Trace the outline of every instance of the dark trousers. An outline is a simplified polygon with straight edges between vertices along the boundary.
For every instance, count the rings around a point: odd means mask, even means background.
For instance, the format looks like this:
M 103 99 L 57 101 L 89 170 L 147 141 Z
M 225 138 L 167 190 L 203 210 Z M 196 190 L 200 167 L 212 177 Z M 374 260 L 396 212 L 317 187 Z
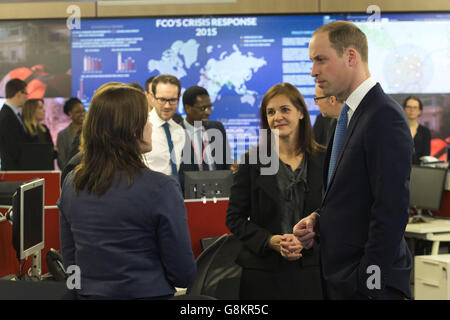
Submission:
M 243 268 L 241 277 L 240 288 L 240 300 L 322 300 L 323 294 L 319 266 L 302 266 L 297 262 L 282 261 L 278 269 L 272 270 L 266 270 Z

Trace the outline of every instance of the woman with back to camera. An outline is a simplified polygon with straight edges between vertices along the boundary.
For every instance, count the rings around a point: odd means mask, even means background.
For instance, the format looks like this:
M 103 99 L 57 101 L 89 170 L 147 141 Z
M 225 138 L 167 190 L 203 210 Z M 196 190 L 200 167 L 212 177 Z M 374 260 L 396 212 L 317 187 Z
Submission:
M 61 248 L 65 267 L 79 265 L 81 272 L 81 288 L 77 293 L 80 299 L 168 299 L 175 293 L 174 287 L 187 287 L 195 277 L 196 267 L 190 243 L 185 206 L 176 181 L 170 177 L 147 168 L 142 160 L 142 154 L 151 151 L 151 123 L 147 121 L 148 113 L 145 94 L 134 88 L 123 85 L 112 85 L 96 91 L 91 103 L 82 131 L 81 147 L 82 161 L 65 179 L 58 205 L 60 210 Z
M 30 139 L 30 143 L 47 144 L 51 146 L 48 150 L 51 154 L 48 158 L 50 162 L 46 165 L 46 169 L 54 169 L 54 159 L 56 159 L 57 155 L 49 129 L 46 125 L 41 123 L 45 118 L 45 112 L 44 103 L 43 99 L 30 99 L 25 102 L 22 112 L 24 123 L 27 129 Z M 39 156 L 42 154 L 38 154 L 35 156 Z
M 325 149 L 314 141 L 309 115 L 303 98 L 298 90 L 289 83 L 274 85 L 264 96 L 260 110 L 261 128 L 267 130 L 267 136 L 263 131 L 261 141 L 257 149 L 246 153 L 244 163 L 239 165 L 231 191 L 226 221 L 228 227 L 241 241 L 243 245 L 236 261 L 243 268 L 240 289 L 240 299 L 323 299 L 320 276 L 319 257 L 319 249 L 316 245 L 308 250 L 304 250 L 298 240 L 292 233 L 293 227 L 299 220 L 308 215 L 320 206 L 322 194 L 322 170 L 325 153 Z M 269 145 L 268 149 L 276 155 L 270 159 L 279 162 L 278 171 L 272 174 L 264 174 L 263 170 L 266 166 L 259 157 L 257 163 L 252 163 L 252 152 L 259 152 L 266 141 Z M 278 142 L 271 146 L 270 139 L 271 132 L 278 138 Z
M 57 137 L 58 159 L 58 165 L 61 171 L 65 166 L 69 161 L 71 157 L 72 146 L 74 138 L 81 127 L 83 123 L 85 116 L 85 109 L 81 101 L 77 98 L 72 97 L 65 102 L 63 108 L 64 113 L 70 117 L 72 121 L 67 127 L 59 132 Z
M 429 129 L 423 125 L 419 124 L 418 119 L 421 115 L 423 111 L 423 105 L 420 99 L 413 96 L 409 96 L 404 100 L 403 105 L 404 110 L 408 121 L 414 143 L 413 157 L 412 162 L 414 164 L 420 164 L 420 158 L 424 156 L 430 156 L 431 140 L 431 134 Z

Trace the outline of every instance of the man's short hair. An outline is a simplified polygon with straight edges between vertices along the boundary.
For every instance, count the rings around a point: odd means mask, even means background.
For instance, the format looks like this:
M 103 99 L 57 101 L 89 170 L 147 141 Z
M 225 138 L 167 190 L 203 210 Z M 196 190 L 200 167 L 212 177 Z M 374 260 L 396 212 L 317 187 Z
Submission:
M 159 83 L 163 83 L 166 84 L 168 83 L 174 85 L 178 87 L 178 96 L 180 96 L 181 90 L 181 84 L 179 80 L 179 79 L 172 75 L 164 74 L 162 74 L 155 77 L 152 82 L 152 91 L 155 96 L 156 94 L 156 88 Z
M 145 83 L 145 90 L 147 93 L 151 93 L 149 92 L 154 91 L 150 88 L 149 87 L 151 83 L 152 85 L 152 81 L 157 77 L 155 76 L 153 76 L 149 78 L 148 78 Z
M 77 98 L 76 97 L 72 97 L 65 101 L 63 108 L 63 112 L 67 115 L 69 115 L 69 113 L 73 108 L 75 106 L 78 104 L 82 104 L 83 105 L 81 101 Z
M 21 79 L 15 78 L 8 81 L 5 87 L 5 94 L 7 99 L 13 98 L 17 93 L 26 89 L 27 85 L 27 83 Z
M 345 100 L 344 102 L 344 99 L 340 98 L 338 98 L 335 96 L 337 102 L 343 104 L 344 104 Z
M 186 105 L 193 106 L 196 102 L 197 96 L 204 95 L 205 95 L 209 96 L 208 92 L 205 88 L 198 86 L 192 86 L 185 90 L 182 98 L 183 104 L 185 107 Z
M 341 57 L 346 49 L 350 47 L 354 48 L 360 55 L 363 62 L 368 62 L 368 46 L 367 39 L 365 35 L 357 26 L 352 23 L 345 21 L 334 21 L 320 27 L 315 31 L 313 35 L 324 32 L 324 33 L 328 33 L 328 37 L 331 44 L 331 47 L 335 49 L 339 57 Z

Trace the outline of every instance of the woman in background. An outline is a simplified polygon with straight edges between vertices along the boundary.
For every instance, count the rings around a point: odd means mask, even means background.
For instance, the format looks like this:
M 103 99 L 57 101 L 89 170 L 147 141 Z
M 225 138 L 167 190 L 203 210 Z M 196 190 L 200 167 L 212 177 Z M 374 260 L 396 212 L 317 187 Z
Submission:
M 65 179 L 58 205 L 60 209 L 60 224 L 61 244 L 64 266 L 77 265 L 81 268 L 81 288 L 77 295 L 82 299 L 168 299 L 175 293 L 175 287 L 187 287 L 195 276 L 196 266 L 191 247 L 185 206 L 177 182 L 168 176 L 148 169 L 143 162 L 141 154 L 151 151 L 151 123 L 147 121 L 148 113 L 146 95 L 138 90 L 124 85 L 111 85 L 97 90 L 92 100 L 82 131 L 80 150 L 82 161 Z
M 45 112 L 44 103 L 43 99 L 30 99 L 25 102 L 22 111 L 23 119 L 29 135 L 31 143 L 44 144 L 48 144 L 49 148 L 42 149 L 49 153 L 49 156 L 44 157 L 50 162 L 44 167 L 49 170 L 54 170 L 54 159 L 56 159 L 57 155 L 49 129 L 46 125 L 41 123 L 45 118 Z M 42 154 L 36 154 L 36 156 L 42 156 Z
M 74 138 L 78 131 L 81 127 L 83 123 L 85 115 L 85 109 L 81 101 L 77 98 L 72 97 L 66 101 L 63 107 L 64 113 L 70 117 L 72 121 L 67 127 L 59 132 L 57 138 L 58 160 L 58 166 L 62 171 L 71 157 L 72 145 Z
M 420 164 L 420 158 L 424 156 L 430 156 L 431 140 L 431 134 L 429 129 L 423 125 L 419 124 L 418 119 L 421 115 L 423 111 L 423 105 L 420 99 L 413 96 L 409 96 L 403 101 L 403 106 L 409 125 L 414 144 L 412 164 Z
M 243 269 L 241 278 L 240 299 L 323 299 L 319 262 L 319 249 L 317 245 L 305 251 L 292 232 L 294 224 L 320 207 L 322 196 L 322 170 L 325 153 L 325 149 L 314 141 L 309 115 L 304 100 L 297 88 L 287 83 L 274 85 L 264 96 L 260 110 L 261 129 L 265 129 L 267 133 L 257 149 L 257 156 L 263 148 L 263 144 L 268 143 L 267 150 L 271 150 L 272 168 L 279 168 L 270 174 L 262 173 L 267 166 L 261 158 L 252 156 L 253 150 L 247 152 L 244 163 L 240 164 L 232 185 L 227 214 L 226 223 L 230 231 L 240 239 L 243 245 L 236 261 Z M 278 142 L 271 146 L 271 132 L 278 138 Z

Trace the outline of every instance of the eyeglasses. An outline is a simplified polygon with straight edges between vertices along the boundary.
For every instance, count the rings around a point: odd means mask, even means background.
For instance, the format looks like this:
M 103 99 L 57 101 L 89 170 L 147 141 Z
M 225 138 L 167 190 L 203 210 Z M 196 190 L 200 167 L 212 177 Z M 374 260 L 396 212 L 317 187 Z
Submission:
M 317 101 L 323 99 L 331 97 L 328 95 L 326 96 L 318 97 L 314 96 L 314 100 L 317 104 Z
M 155 97 L 156 101 L 162 106 L 166 104 L 167 102 L 171 105 L 175 105 L 177 104 L 179 99 L 178 98 L 174 98 L 168 99 L 160 97 Z
M 421 108 L 417 106 L 405 106 L 405 109 L 411 110 L 416 111 L 414 110 L 418 110 Z
M 204 107 L 191 106 L 196 109 L 197 109 L 202 112 L 204 112 L 208 110 L 211 111 L 213 111 L 215 107 L 213 106 L 202 106 Z

